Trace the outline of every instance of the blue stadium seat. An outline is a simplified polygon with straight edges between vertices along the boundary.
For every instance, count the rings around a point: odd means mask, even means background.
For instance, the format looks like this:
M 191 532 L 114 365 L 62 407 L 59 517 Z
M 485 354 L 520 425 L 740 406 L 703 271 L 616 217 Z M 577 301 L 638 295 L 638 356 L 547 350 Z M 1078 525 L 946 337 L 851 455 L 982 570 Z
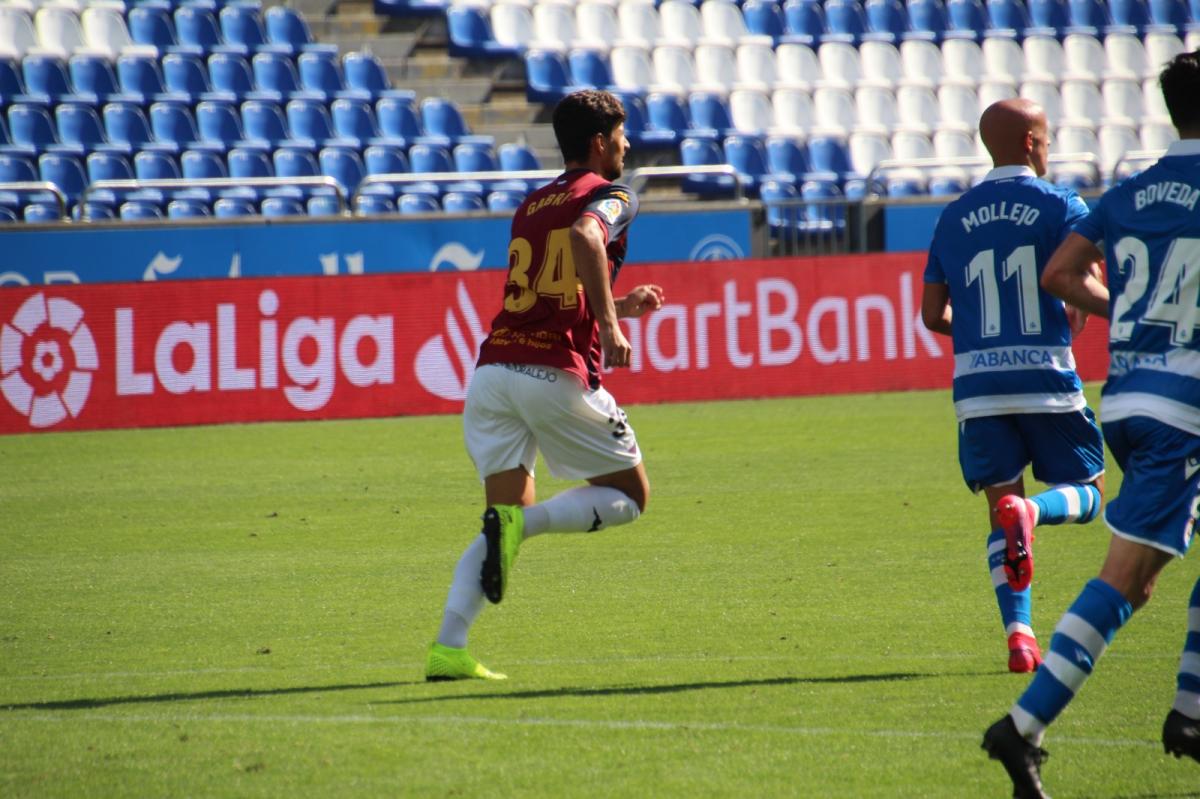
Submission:
M 167 95 L 157 59 L 139 54 L 124 54 L 117 59 L 117 74 L 122 93 L 131 96 L 131 101 L 144 106 L 161 99 L 172 99 L 187 100 L 179 95 Z
M 1146 0 L 1109 0 L 1108 6 L 1112 21 L 1113 28 L 1129 27 L 1134 28 L 1139 36 L 1143 35 L 1147 26 L 1151 24 L 1150 13 Z
M 135 44 L 154 46 L 162 53 L 166 53 L 178 46 L 174 22 L 170 10 L 166 7 L 146 3 L 132 7 L 127 14 L 128 29 L 132 40 Z
M 787 34 L 783 37 L 782 42 L 804 44 L 811 47 L 816 47 L 828 32 L 824 13 L 820 4 L 811 0 L 786 0 L 783 6 L 783 11 L 787 25 Z
M 646 98 L 646 130 L 659 134 L 661 138 L 669 138 L 672 143 L 680 142 L 691 126 L 684 104 L 678 96 L 669 92 L 652 92 Z M 711 130 L 710 137 L 715 138 L 717 133 Z
M 868 34 L 870 38 L 887 42 L 897 45 L 910 31 L 907 8 L 898 0 L 865 0 L 864 9 Z
M 681 163 L 685 166 L 703 166 L 724 164 L 724 159 L 719 145 L 714 139 L 689 137 L 684 139 L 680 146 Z M 732 196 L 735 186 L 735 178 L 723 175 L 701 175 L 685 178 L 680 185 L 685 192 L 701 194 L 703 196 Z
M 737 134 L 725 138 L 723 144 L 725 162 L 733 166 L 737 171 L 748 195 L 754 196 L 758 194 L 759 185 L 767 172 L 765 147 L 760 137 Z
M 940 42 L 947 27 L 946 9 L 941 0 L 908 0 L 906 7 L 908 14 L 911 31 L 905 38 L 932 38 L 936 41 Z
M 224 161 L 219 154 L 209 150 L 189 149 L 182 154 L 180 161 L 182 176 L 186 179 L 197 179 L 220 178 L 228 176 Z
M 69 61 L 69 70 L 71 83 L 77 93 L 87 97 L 94 105 L 131 99 L 120 93 L 119 85 L 111 63 L 100 55 L 83 53 L 73 55 Z M 0 95 L 4 92 L 0 87 Z
M 988 30 L 988 14 L 980 0 L 947 0 L 946 7 L 948 24 L 946 34 L 952 36 L 979 40 L 983 37 L 984 31 Z
M 927 182 L 920 174 L 898 174 L 888 178 L 886 182 L 886 193 L 888 197 L 903 198 L 922 196 L 928 195 Z
M 49 202 L 35 201 L 30 202 L 25 206 L 23 216 L 26 223 L 50 223 L 62 221 L 57 205 Z
M 12 101 L 15 96 L 25 94 L 25 89 L 21 72 L 17 61 L 11 58 L 0 56 L 0 103 L 7 103 Z
M 1192 20 L 1192 14 L 1184 0 L 1150 0 L 1149 5 L 1150 24 L 1165 31 L 1172 28 L 1181 37 L 1192 22 L 1200 23 L 1200 19 Z M 1200 11 L 1200 3 L 1197 3 L 1198 9 Z
M 406 173 L 410 171 L 409 164 L 403 150 L 399 148 L 383 145 L 373 145 L 366 148 L 363 152 L 364 164 L 367 174 L 391 174 Z
M 20 221 L 19 217 L 14 209 L 5 205 L 0 205 L 0 224 L 11 224 Z
M 767 223 L 773 238 L 785 237 L 795 234 L 798 229 L 799 193 L 792 182 L 782 179 L 768 178 L 763 181 L 760 188 L 760 197 L 765 206 Z
M 1068 4 L 1070 23 L 1068 30 L 1083 33 L 1088 33 L 1093 36 L 1099 37 L 1112 23 L 1106 4 L 1100 0 L 1069 0 Z
M 488 18 L 486 9 L 464 4 L 453 4 L 447 10 L 447 32 L 449 40 L 449 52 L 451 56 L 462 57 L 516 56 L 520 54 L 519 49 L 503 45 L 496 41 Z
M 380 214 L 391 214 L 397 211 L 395 202 L 392 198 L 382 194 L 362 194 L 357 197 L 355 203 L 355 210 L 359 215 Z
M 525 144 L 510 142 L 499 145 L 498 156 L 500 169 L 507 172 L 540 170 L 542 167 L 534 151 Z
M 1028 0 L 1028 7 L 1031 28 L 1041 33 L 1062 37 L 1071 24 L 1070 13 L 1066 0 Z
M 420 102 L 420 111 L 422 126 L 426 136 L 444 139 L 451 146 L 472 135 L 468 128 L 456 103 L 451 99 L 440 97 L 428 97 Z M 475 140 L 483 141 L 492 139 L 491 137 L 481 136 Z
M 416 97 L 412 91 L 393 89 L 382 65 L 373 54 L 362 52 L 349 52 L 343 58 L 343 69 L 348 88 L 367 92 L 370 98 L 389 96 Z
M 766 143 L 767 165 L 768 173 L 780 180 L 793 183 L 799 183 L 804 175 L 812 171 L 804 144 L 800 139 L 782 136 L 769 137 Z
M 279 196 L 269 196 L 264 199 L 260 206 L 261 216 L 268 218 L 275 218 L 307 215 L 304 204 L 298 199 Z
M 335 53 L 315 51 L 301 53 L 297 60 L 300 83 L 302 88 L 327 102 L 331 102 L 337 97 L 346 95 L 347 89 L 342 71 L 341 65 Z M 357 91 L 349 95 L 364 100 L 370 100 L 371 94 L 365 91 Z
M 157 220 L 162 218 L 162 213 L 159 205 L 145 200 L 129 200 L 121 204 L 119 211 L 119 218 L 124 221 L 136 221 Z
M 449 173 L 455 171 L 454 165 L 449 150 L 441 145 L 425 142 L 414 144 L 409 150 L 408 155 L 411 169 L 413 173 Z
M 166 215 L 168 219 L 208 218 L 212 215 L 207 204 L 200 200 L 177 198 L 167 203 Z
M 357 139 L 340 139 L 336 137 L 330 116 L 324 103 L 310 99 L 294 99 L 289 101 L 285 109 L 288 127 L 293 138 L 310 142 L 314 148 L 318 147 L 342 145 L 356 147 L 362 146 Z
M 641 98 L 634 94 L 626 92 L 621 92 L 616 95 L 621 99 L 626 114 L 625 133 L 632 146 L 636 148 L 659 149 L 672 149 L 679 143 L 679 135 L 674 132 L 666 133 L 648 128 L 648 112 Z
M 935 175 L 930 178 L 928 185 L 928 193 L 932 196 L 949 196 L 961 194 L 967 190 L 968 186 L 966 181 L 959 177 L 947 175 Z
M 322 44 L 315 42 L 306 21 L 300 12 L 286 6 L 273 6 L 265 11 L 264 18 L 268 41 L 274 45 L 288 47 L 292 53 L 324 52 L 328 54 L 336 55 L 337 51 L 336 45 Z
M 842 137 L 831 135 L 812 135 L 808 142 L 808 159 L 813 173 L 833 174 L 838 185 L 849 174 L 853 171 L 850 160 L 846 142 Z
M 337 216 L 341 214 L 337 197 L 331 194 L 325 194 L 310 197 L 306 204 L 306 214 L 311 217 L 332 216 Z
M 149 116 L 151 130 L 156 140 L 177 145 L 182 149 L 188 148 L 201 141 L 192 113 L 186 104 L 174 102 L 156 102 L 150 105 Z
M 452 156 L 456 171 L 463 172 L 492 172 L 499 171 L 500 167 L 494 149 L 489 145 L 476 142 L 463 142 L 453 147 Z
M 277 95 L 257 95 L 250 66 L 244 58 L 237 54 L 218 52 L 208 56 L 208 70 L 211 84 L 215 92 L 224 92 L 232 95 L 239 102 L 244 99 L 267 99 L 278 103 L 282 99 Z
M 291 139 L 283 112 L 277 104 L 260 100 L 248 100 L 241 105 L 242 126 L 246 140 L 254 142 L 264 142 L 272 147 L 277 147 Z
M 442 197 L 442 206 L 444 211 L 451 213 L 473 212 L 487 210 L 483 199 L 478 193 L 461 191 L 449 191 Z
M 131 146 L 120 144 L 109 145 L 99 116 L 92 106 L 75 103 L 61 103 L 55 107 L 55 120 L 60 141 L 64 144 L 79 146 L 86 154 L 98 150 L 128 154 L 132 152 Z
M 691 127 L 686 134 L 692 138 L 711 135 L 715 138 L 722 138 L 737 132 L 734 128 L 726 100 L 720 93 L 707 91 L 699 91 L 690 93 L 688 100 L 688 108 L 691 121 Z
M 285 178 L 306 177 L 312 177 L 320 174 L 319 166 L 311 153 L 291 148 L 281 148 L 274 151 L 273 158 L 275 173 L 277 177 Z M 273 194 L 281 190 L 272 190 Z
M 610 68 L 604 53 L 592 48 L 575 48 L 568 53 L 568 63 L 570 75 L 569 81 L 575 89 L 588 88 L 607 90 L 614 84 Z
M 239 110 L 232 102 L 217 100 L 205 100 L 196 105 L 196 122 L 201 141 L 228 148 L 243 142 L 246 138 L 243 129 Z M 266 143 L 259 143 L 259 149 L 266 148 Z
M 801 184 L 800 195 L 802 200 L 811 204 L 804 207 L 800 223 L 802 230 L 810 234 L 829 234 L 843 230 L 845 225 L 845 206 L 837 201 L 844 200 L 842 192 L 835 182 L 824 180 L 808 180 Z
M 1011 31 L 1014 37 L 1023 36 L 1025 32 L 1032 24 L 1023 0 L 988 0 L 986 8 L 989 26 L 994 32 Z
M 403 148 L 407 143 L 401 140 L 389 140 L 380 136 L 372 107 L 365 101 L 343 97 L 335 100 L 331 106 L 333 129 L 337 137 L 359 142 L 363 145 L 376 144 L 385 144 Z
M 823 40 L 847 41 L 857 45 L 866 29 L 866 20 L 862 7 L 857 0 L 826 0 L 824 4 L 824 11 L 826 24 L 828 31 Z
M 29 158 L 12 154 L 0 153 L 0 183 L 17 182 L 29 182 L 39 180 L 33 161 Z
M 271 49 L 291 55 L 291 48 L 287 45 L 275 46 L 268 43 L 257 4 L 231 3 L 221 7 L 218 16 L 218 22 L 224 44 L 244 49 L 248 56 L 263 50 Z
M 64 61 L 52 55 L 31 53 L 26 55 L 22 61 L 23 81 L 28 95 L 45 104 L 53 104 L 69 98 L 75 93 L 70 83 L 67 68 Z
M 294 63 L 290 57 L 276 52 L 259 52 L 252 58 L 252 69 L 255 85 L 259 91 L 275 92 L 285 100 L 300 92 L 299 77 Z
M 40 179 L 55 184 L 66 196 L 69 204 L 73 205 L 77 202 L 84 187 L 88 182 L 80 159 L 74 156 L 48 152 L 39 156 L 38 161 Z
M 382 136 L 403 146 L 410 144 L 423 134 L 421 123 L 415 103 L 412 99 L 396 96 L 380 98 L 375 105 L 377 121 Z
M 244 199 L 223 197 L 216 200 L 213 205 L 214 217 L 222 219 L 231 218 L 252 217 L 257 215 L 257 210 L 251 202 Z
M 199 5 L 190 4 L 181 6 L 175 10 L 174 15 L 176 37 L 179 43 L 206 55 L 212 52 L 223 44 L 218 23 L 212 11 Z
M 747 30 L 750 35 L 770 36 L 777 45 L 787 33 L 787 20 L 781 5 L 771 0 L 745 0 L 742 6 L 742 10 Z
M 435 213 L 440 211 L 441 207 L 436 197 L 428 194 L 419 194 L 405 193 L 400 196 L 397 209 L 400 214 L 416 214 Z
M 273 162 L 268 152 L 255 148 L 239 148 L 230 151 L 227 160 L 229 177 L 245 179 L 275 177 Z M 257 202 L 265 192 L 261 189 L 248 186 L 222 192 L 222 197 L 244 199 Z
M 525 196 L 524 192 L 509 190 L 497 190 L 490 192 L 487 196 L 486 200 L 487 210 L 494 212 L 499 212 L 512 211 L 519 207 Z
M 524 57 L 527 78 L 526 83 L 526 98 L 533 103 L 553 104 L 567 95 L 572 89 L 567 63 L 562 53 L 549 49 L 530 49 L 525 52 Z
M 164 86 L 169 91 L 185 95 L 195 102 L 213 90 L 205 64 L 198 55 L 187 53 L 170 53 L 163 57 L 161 63 Z
M 111 203 L 100 200 L 92 199 L 93 195 L 89 195 L 89 199 L 77 204 L 72 211 L 73 222 L 91 222 L 112 220 L 116 218 L 116 213 Z
M 168 153 L 150 150 L 142 150 L 134 155 L 134 170 L 137 180 L 159 180 L 178 179 L 182 176 L 175 157 Z
M 337 146 L 329 146 L 322 149 L 319 153 L 318 160 L 321 173 L 337 180 L 343 189 L 347 198 L 351 196 L 357 189 L 365 174 L 365 168 L 356 150 L 347 147 Z
M 26 103 L 16 103 L 9 106 L 7 114 L 10 138 L 14 145 L 20 145 L 33 148 L 36 152 L 44 152 L 58 144 L 58 138 L 54 123 L 46 107 L 40 104 Z M 82 155 L 82 150 L 76 154 Z

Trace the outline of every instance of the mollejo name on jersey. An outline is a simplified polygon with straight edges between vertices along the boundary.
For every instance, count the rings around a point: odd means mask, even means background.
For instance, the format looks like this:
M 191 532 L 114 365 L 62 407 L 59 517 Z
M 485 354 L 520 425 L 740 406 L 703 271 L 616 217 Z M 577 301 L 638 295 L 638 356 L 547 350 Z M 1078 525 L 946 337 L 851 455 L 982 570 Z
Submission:
M 1040 215 L 1040 210 L 1023 203 L 1013 203 L 1010 207 L 1006 200 L 979 207 L 961 218 L 965 232 L 970 233 L 972 229 L 981 225 L 997 221 L 1008 221 L 1018 225 L 1027 226 L 1034 224 Z
M 1193 211 L 1200 196 L 1200 190 L 1188 184 L 1175 181 L 1159 181 L 1136 191 L 1135 196 L 1135 209 L 1139 211 L 1149 205 L 1164 201 L 1174 203 L 1185 207 Z

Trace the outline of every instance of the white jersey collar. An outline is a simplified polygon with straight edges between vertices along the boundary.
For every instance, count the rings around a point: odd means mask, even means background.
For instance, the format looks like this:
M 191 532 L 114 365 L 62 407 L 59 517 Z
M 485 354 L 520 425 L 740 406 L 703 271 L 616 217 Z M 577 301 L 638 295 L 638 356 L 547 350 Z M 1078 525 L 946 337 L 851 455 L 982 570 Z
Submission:
M 1200 154 L 1200 139 L 1184 139 L 1171 142 L 1163 156 L 1187 156 Z
M 984 177 L 981 182 L 1022 177 L 1037 177 L 1033 169 L 1025 165 L 1007 165 L 993 168 Z

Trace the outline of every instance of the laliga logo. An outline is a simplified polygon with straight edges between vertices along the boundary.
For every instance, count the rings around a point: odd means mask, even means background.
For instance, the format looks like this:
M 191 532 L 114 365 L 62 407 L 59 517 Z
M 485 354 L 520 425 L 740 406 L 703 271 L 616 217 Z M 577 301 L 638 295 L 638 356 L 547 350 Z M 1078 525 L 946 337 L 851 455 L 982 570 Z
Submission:
M 69 416 L 77 417 L 88 399 L 93 373 L 98 369 L 97 349 L 90 330 L 83 322 L 83 310 L 72 302 L 59 298 L 47 298 L 41 292 L 27 299 L 0 331 L 0 392 L 17 412 L 28 417 L 33 428 L 51 427 Z
M 452 309 L 447 309 L 445 315 L 445 335 L 439 334 L 425 342 L 418 352 L 415 363 L 416 376 L 422 387 L 439 398 L 454 401 L 464 400 L 481 344 L 485 337 L 477 312 L 470 299 L 463 282 L 459 281 L 456 288 L 459 311 L 466 325 L 468 337 L 456 318 Z

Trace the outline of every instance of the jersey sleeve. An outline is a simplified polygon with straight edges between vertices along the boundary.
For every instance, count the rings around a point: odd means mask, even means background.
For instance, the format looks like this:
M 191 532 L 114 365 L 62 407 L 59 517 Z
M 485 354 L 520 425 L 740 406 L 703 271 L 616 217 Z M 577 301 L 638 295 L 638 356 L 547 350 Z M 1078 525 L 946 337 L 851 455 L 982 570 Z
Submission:
M 1090 212 L 1086 202 L 1074 191 L 1069 191 L 1065 199 L 1067 205 L 1062 236 L 1065 239 L 1068 234 L 1073 231 L 1076 224 L 1088 216 Z
M 1104 222 L 1105 200 L 1103 196 L 1100 202 L 1094 210 L 1081 218 L 1074 224 L 1072 231 L 1086 238 L 1098 246 L 1102 244 L 1104 237 Z
M 591 216 L 599 221 L 606 231 L 606 240 L 611 241 L 622 234 L 632 222 L 638 212 L 638 202 L 636 194 L 625 185 L 610 184 L 600 188 L 593 194 L 582 214 Z
M 923 277 L 923 283 L 945 284 L 948 282 L 942 265 L 938 256 L 938 244 L 941 238 L 941 219 L 936 226 L 934 235 L 930 245 L 928 257 Z

